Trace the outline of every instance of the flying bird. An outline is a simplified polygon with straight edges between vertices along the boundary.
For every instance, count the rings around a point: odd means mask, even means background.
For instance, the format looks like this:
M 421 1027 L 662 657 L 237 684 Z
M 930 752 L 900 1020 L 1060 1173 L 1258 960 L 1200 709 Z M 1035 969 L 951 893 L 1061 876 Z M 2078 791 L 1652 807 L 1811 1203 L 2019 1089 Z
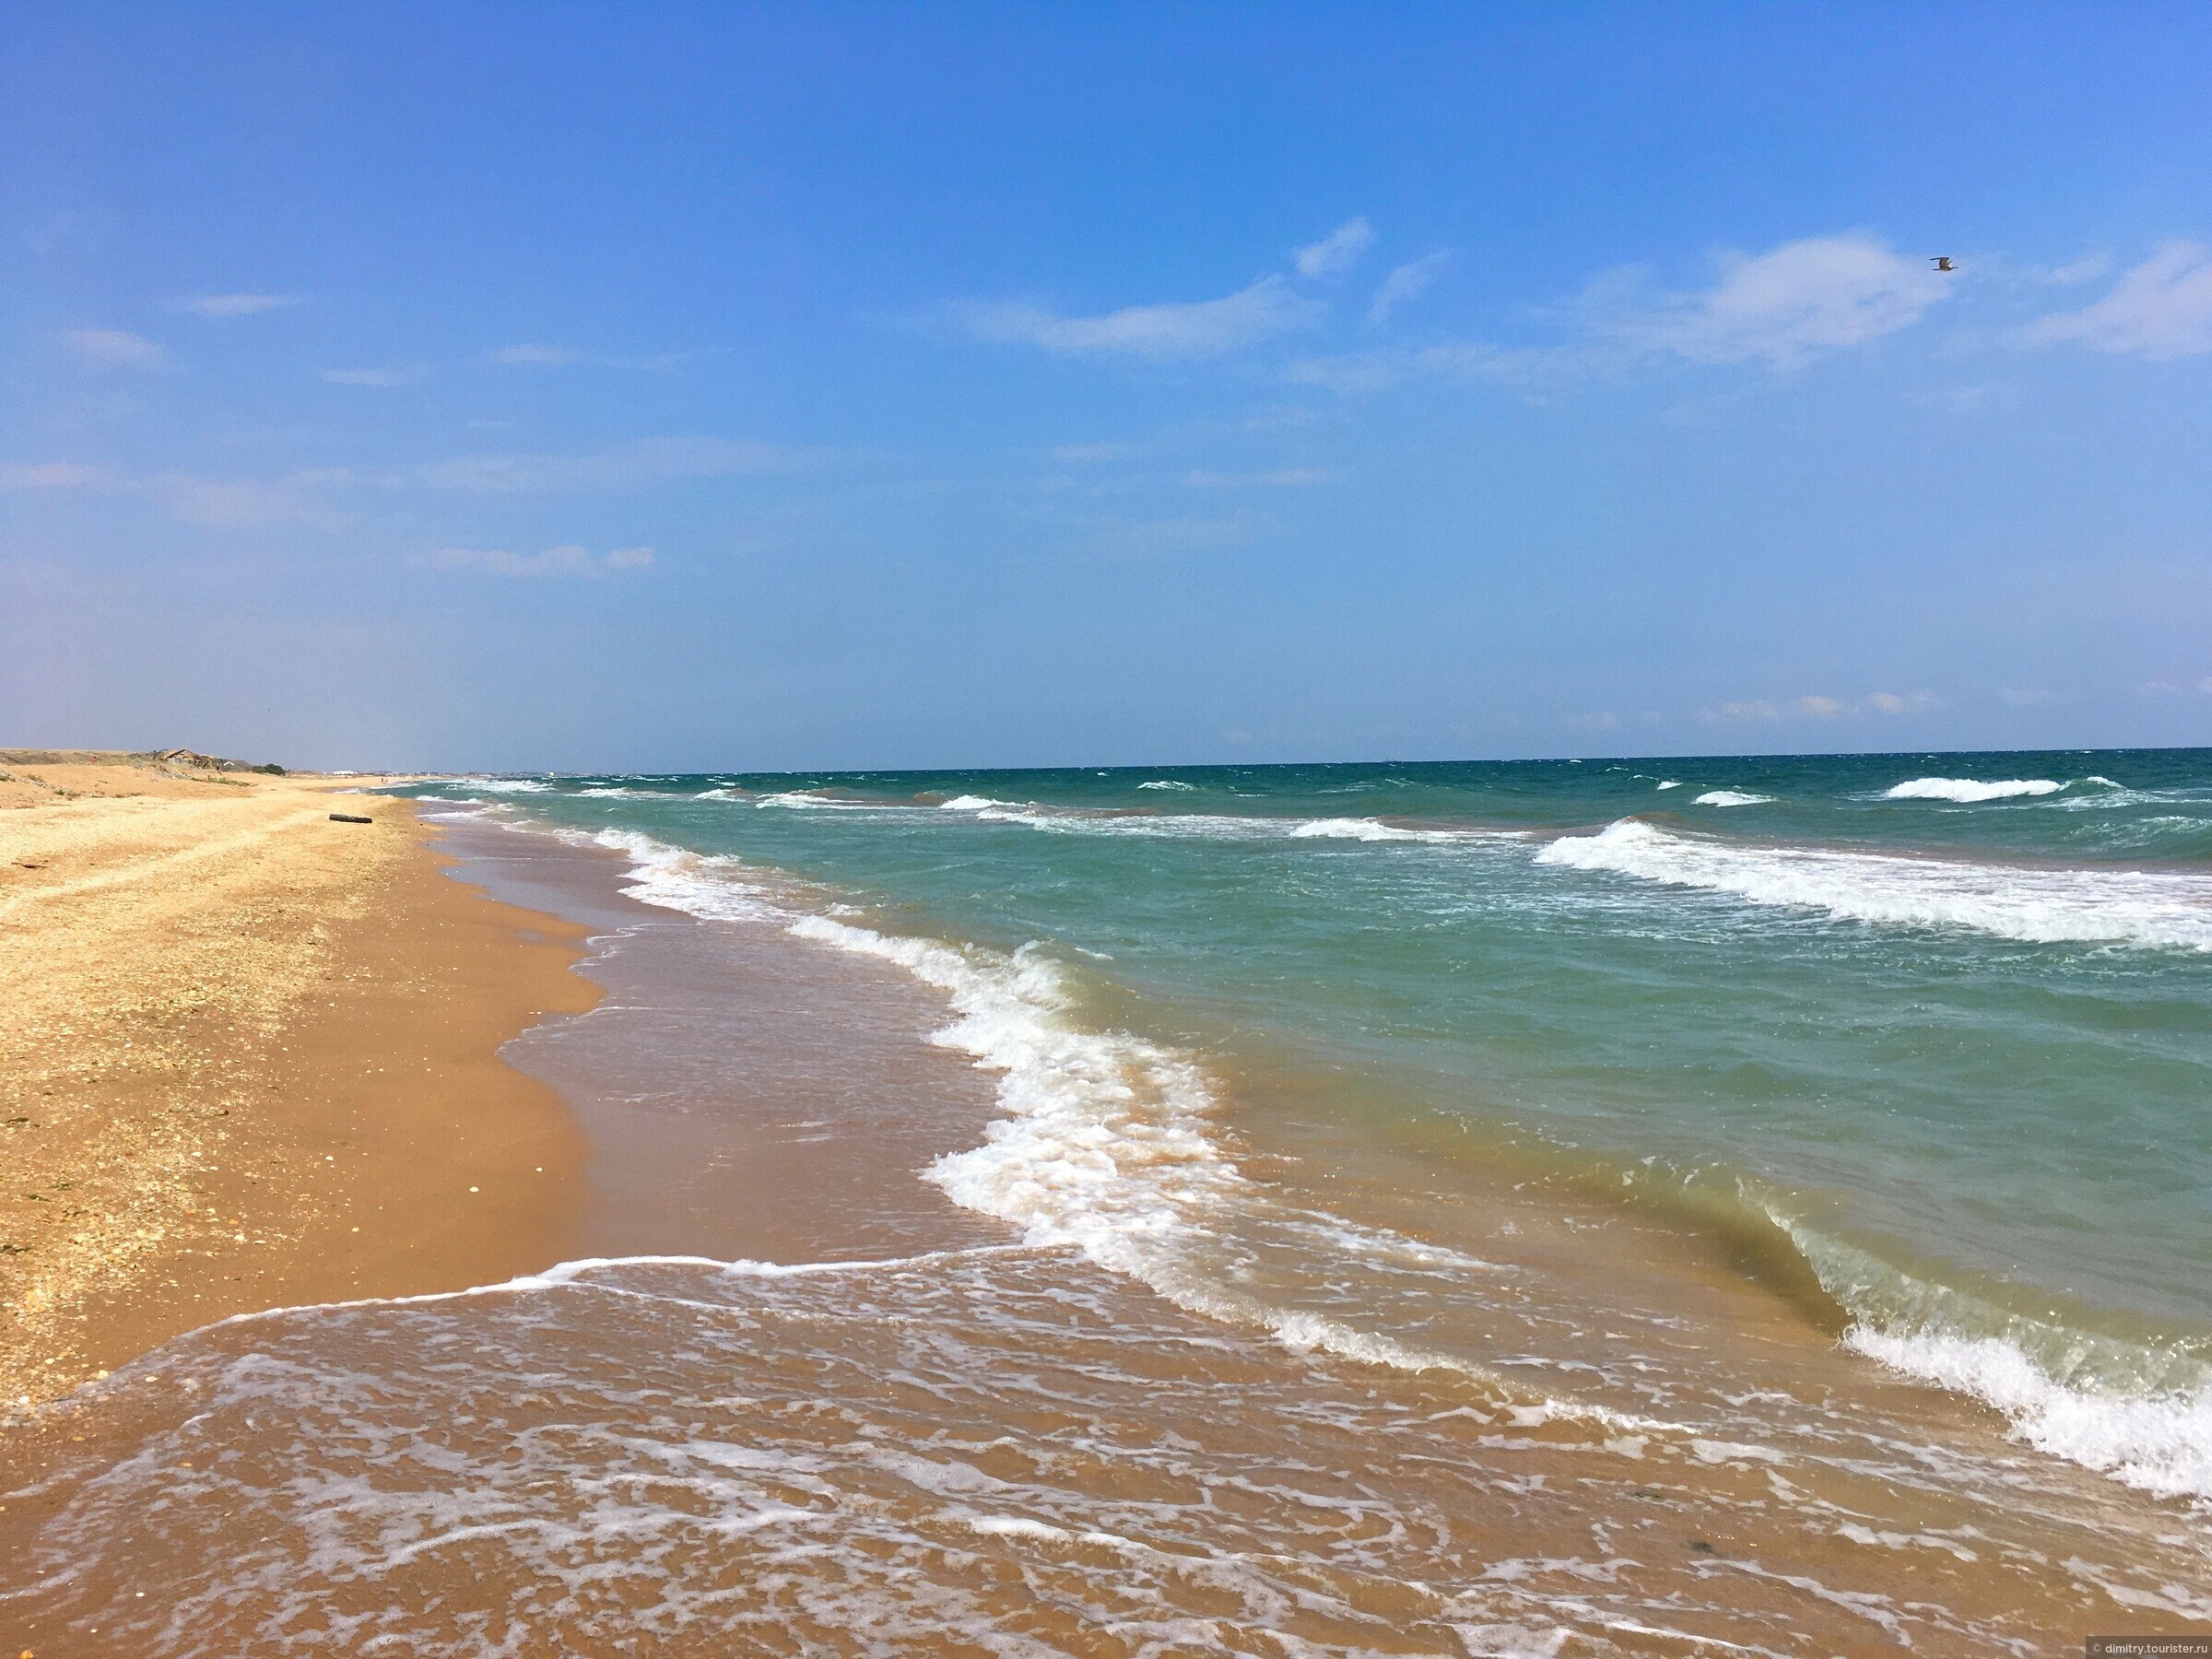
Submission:
M 1933 261 L 1936 269 L 1939 272 L 1947 273 L 1954 272 L 1956 268 L 1953 259 L 1948 256 L 1934 256 Z

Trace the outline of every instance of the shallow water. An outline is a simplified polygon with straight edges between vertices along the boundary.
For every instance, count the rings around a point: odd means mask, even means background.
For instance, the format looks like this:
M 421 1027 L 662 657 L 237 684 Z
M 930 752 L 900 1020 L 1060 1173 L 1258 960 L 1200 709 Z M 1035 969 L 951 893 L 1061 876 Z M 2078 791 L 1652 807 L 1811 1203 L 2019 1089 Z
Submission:
M 475 866 L 512 897 L 594 918 L 608 1005 L 524 1038 L 512 1055 L 572 1095 L 600 1147 L 597 1262 L 461 1299 L 278 1314 L 196 1335 L 88 1392 L 27 1432 L 40 1526 L 6 1601 L 42 1633 L 124 1633 L 147 1652 L 2047 1652 L 2100 1633 L 2212 1624 L 2203 1359 L 2206 953 L 2203 830 L 2187 830 L 2204 758 L 2108 756 L 1177 773 L 477 781 L 432 793 L 473 798 Z M 643 1254 L 807 1263 L 796 1273 Z

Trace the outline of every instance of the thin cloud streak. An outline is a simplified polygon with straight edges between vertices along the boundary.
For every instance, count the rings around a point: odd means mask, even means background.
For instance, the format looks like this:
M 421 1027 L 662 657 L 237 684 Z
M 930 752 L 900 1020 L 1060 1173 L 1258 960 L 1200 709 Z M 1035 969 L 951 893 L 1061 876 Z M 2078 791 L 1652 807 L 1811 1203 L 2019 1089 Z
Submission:
M 429 364 L 418 364 L 345 370 L 324 370 L 317 371 L 319 378 L 331 384 L 382 389 L 394 388 L 416 383 L 427 378 L 432 371 Z
M 1365 217 L 1355 217 L 1344 222 L 1320 241 L 1297 249 L 1292 257 L 1299 274 L 1310 278 L 1331 279 L 1347 274 L 1375 240 L 1375 233 Z
M 1368 309 L 1366 320 L 1370 326 L 1381 326 L 1397 307 L 1418 297 L 1429 288 L 1451 261 L 1452 255 L 1447 250 L 1397 266 L 1389 272 L 1378 288 Z
M 2102 298 L 2081 310 L 2046 317 L 2021 332 L 2021 342 L 2032 347 L 2073 340 L 2105 353 L 2138 355 L 2153 360 L 2167 360 L 2212 351 L 2212 248 L 2178 238 L 2164 243 L 2148 258 L 2125 272 Z
M 656 559 L 651 547 L 633 547 L 615 549 L 596 557 L 581 545 L 566 544 L 527 555 L 506 550 L 447 547 L 425 556 L 417 562 L 441 571 L 474 571 L 505 577 L 532 579 L 592 578 L 651 569 Z
M 63 331 L 61 337 L 90 363 L 101 368 L 158 369 L 168 365 L 171 354 L 166 347 L 124 330 L 88 327 Z
M 300 301 L 297 296 L 262 293 L 237 293 L 206 295 L 181 298 L 168 302 L 168 309 L 214 319 L 228 319 L 257 314 L 298 305 Z
M 661 482 L 733 476 L 789 473 L 823 465 L 836 452 L 698 435 L 641 440 L 598 452 L 574 454 L 519 453 L 465 456 L 372 476 L 371 481 L 395 488 L 425 486 L 441 489 L 510 494 L 630 488 Z
M 1320 321 L 1325 308 L 1293 293 L 1283 276 L 1272 274 L 1232 294 L 1210 300 L 1132 306 L 1098 316 L 1065 316 L 1035 305 L 1017 303 L 975 303 L 955 308 L 951 318 L 974 337 L 995 342 L 1027 344 L 1062 354 L 1122 354 L 1163 363 L 1215 358 L 1270 337 L 1309 327 Z

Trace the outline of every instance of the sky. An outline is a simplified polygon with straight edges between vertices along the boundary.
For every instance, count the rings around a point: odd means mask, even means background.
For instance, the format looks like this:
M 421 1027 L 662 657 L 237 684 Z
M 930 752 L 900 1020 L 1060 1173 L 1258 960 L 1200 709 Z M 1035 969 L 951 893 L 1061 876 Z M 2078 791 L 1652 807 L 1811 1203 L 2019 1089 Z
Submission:
M 1454 759 L 2203 744 L 2212 731 L 2212 9 L 2185 6 L 359 5 L 11 5 L 0 24 L 0 743 L 190 747 L 301 766 L 665 771 Z

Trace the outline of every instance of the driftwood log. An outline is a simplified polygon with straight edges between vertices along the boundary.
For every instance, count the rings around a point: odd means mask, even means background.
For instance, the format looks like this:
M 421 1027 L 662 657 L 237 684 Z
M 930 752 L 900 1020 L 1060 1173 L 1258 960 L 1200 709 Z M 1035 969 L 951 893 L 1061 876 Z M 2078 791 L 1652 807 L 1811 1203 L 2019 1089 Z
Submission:
M 371 824 L 373 820 L 369 817 L 333 812 L 329 816 L 329 821 L 351 824 Z

